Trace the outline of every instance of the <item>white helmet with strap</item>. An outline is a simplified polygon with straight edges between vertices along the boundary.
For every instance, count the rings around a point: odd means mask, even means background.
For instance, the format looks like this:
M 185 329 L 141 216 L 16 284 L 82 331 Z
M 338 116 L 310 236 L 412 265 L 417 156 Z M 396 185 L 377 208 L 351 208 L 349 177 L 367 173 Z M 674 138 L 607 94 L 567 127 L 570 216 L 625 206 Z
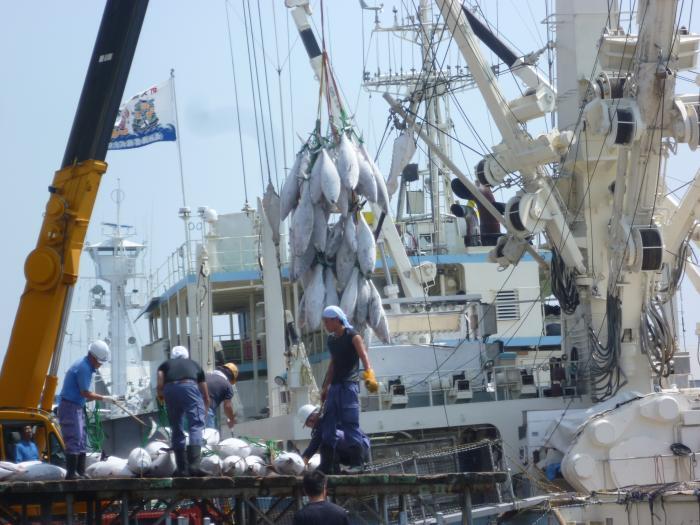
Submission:
M 302 426 L 305 426 L 308 419 L 313 413 L 319 410 L 318 406 L 311 404 L 306 404 L 301 407 L 298 411 L 297 416 Z
M 89 345 L 88 353 L 94 357 L 99 363 L 104 364 L 110 360 L 110 352 L 109 347 L 106 342 L 100 340 L 96 340 Z

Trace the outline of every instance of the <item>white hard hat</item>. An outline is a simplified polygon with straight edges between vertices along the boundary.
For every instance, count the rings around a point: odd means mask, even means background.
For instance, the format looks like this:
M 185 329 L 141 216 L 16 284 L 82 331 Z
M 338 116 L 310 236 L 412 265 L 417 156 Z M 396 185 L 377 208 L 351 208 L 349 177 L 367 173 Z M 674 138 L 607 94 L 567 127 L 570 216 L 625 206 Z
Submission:
M 171 353 L 171 358 L 174 359 L 181 358 L 185 358 L 185 359 L 189 358 L 189 353 L 187 348 L 183 346 L 176 346 L 172 348 Z
M 311 415 L 318 410 L 318 407 L 312 404 L 306 404 L 301 407 L 298 411 L 297 416 L 303 427 L 306 423 L 306 422 L 310 415 Z
M 94 357 L 99 363 L 104 364 L 110 360 L 110 351 L 107 343 L 101 340 L 96 340 L 89 345 L 88 353 Z

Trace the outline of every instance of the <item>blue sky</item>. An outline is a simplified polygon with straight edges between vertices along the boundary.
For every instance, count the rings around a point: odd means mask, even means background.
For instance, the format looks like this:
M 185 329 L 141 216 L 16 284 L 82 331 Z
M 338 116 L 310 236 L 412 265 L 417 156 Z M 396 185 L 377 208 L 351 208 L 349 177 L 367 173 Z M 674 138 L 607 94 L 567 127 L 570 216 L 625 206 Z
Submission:
M 0 354 L 6 348 L 19 296 L 24 285 L 23 261 L 36 242 L 51 176 L 60 165 L 104 5 L 96 0 L 66 0 L 59 2 L 27 0 L 7 4 L 0 20 L 0 61 L 3 81 L 0 85 L 0 149 L 3 160 L 5 236 L 6 248 L 0 262 L 0 312 Z M 188 205 L 194 210 L 205 205 L 222 212 L 240 211 L 244 203 L 234 90 L 224 1 L 151 0 L 123 99 L 167 79 L 171 68 L 175 69 L 180 121 L 180 134 Z M 157 267 L 183 240 L 183 227 L 178 215 L 181 198 L 176 144 L 162 143 L 135 150 L 108 153 L 109 168 L 101 187 L 87 239 L 94 243 L 102 239 L 99 222 L 114 220 L 114 204 L 109 196 L 119 182 L 126 195 L 121 219 L 137 227 L 137 240 L 148 240 L 146 267 Z M 264 52 L 269 82 L 279 180 L 299 144 L 295 134 L 305 135 L 314 126 L 318 89 L 283 0 L 251 0 L 256 28 L 256 50 Z M 369 95 L 361 89 L 363 44 L 367 47 L 374 14 L 362 12 L 356 0 L 325 0 L 326 41 L 339 82 L 371 150 L 375 151 L 386 121 L 386 105 L 378 94 Z M 231 0 L 228 5 L 239 94 L 249 200 L 263 194 L 249 73 L 242 0 Z M 545 43 L 544 2 L 501 1 L 481 2 L 488 17 L 523 52 L 541 48 Z M 463 103 L 488 146 L 499 140 L 477 92 L 463 94 Z M 394 65 L 408 67 L 415 60 L 382 35 L 374 40 L 367 61 L 373 65 L 376 53 L 392 54 Z M 699 162 L 681 145 L 682 159 L 674 166 L 672 188 L 691 178 Z M 700 305 L 696 291 L 685 285 L 686 327 L 692 335 Z M 393 6 L 412 5 L 413 0 L 385 1 L 382 23 L 391 24 Z M 458 165 L 469 173 L 479 157 L 455 150 Z M 281 114 L 285 119 L 286 158 L 282 158 Z M 94 275 L 91 261 L 83 257 L 82 275 Z M 277 69 L 281 69 L 283 109 L 279 101 Z M 388 171 L 388 148 L 384 149 L 379 165 Z M 263 54 L 258 54 L 258 73 L 263 81 Z M 314 1 L 316 25 L 320 23 L 318 1 Z M 698 30 L 696 13 L 690 29 Z M 263 92 L 265 115 L 268 119 L 267 100 Z M 472 144 L 474 139 L 466 133 L 462 138 Z

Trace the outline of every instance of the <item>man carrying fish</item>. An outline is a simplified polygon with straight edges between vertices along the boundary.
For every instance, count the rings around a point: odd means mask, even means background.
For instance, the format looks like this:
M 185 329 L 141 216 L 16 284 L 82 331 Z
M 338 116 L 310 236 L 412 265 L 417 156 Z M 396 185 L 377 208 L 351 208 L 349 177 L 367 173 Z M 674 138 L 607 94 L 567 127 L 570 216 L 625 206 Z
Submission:
M 321 395 L 324 406 L 323 416 L 321 420 L 321 455 L 331 466 L 335 462 L 338 445 L 341 440 L 336 430 L 340 430 L 342 434 L 343 446 L 355 447 L 360 456 L 366 437 L 359 428 L 359 381 L 360 377 L 359 364 L 361 360 L 365 370 L 361 375 L 367 389 L 371 394 L 377 392 L 378 384 L 370 363 L 362 338 L 353 328 L 342 309 L 337 306 L 328 306 L 323 311 L 322 316 L 325 328 L 329 333 L 327 344 L 331 357 Z
M 175 456 L 177 469 L 174 476 L 204 476 L 204 472 L 199 468 L 201 457 L 202 433 L 205 427 L 205 418 L 210 402 L 205 375 L 199 364 L 189 358 L 189 351 L 184 346 L 174 346 L 171 352 L 171 357 L 159 366 L 157 373 L 157 393 L 159 399 L 164 399 L 171 431 L 171 443 Z M 186 415 L 189 426 L 189 445 L 185 449 L 184 419 Z

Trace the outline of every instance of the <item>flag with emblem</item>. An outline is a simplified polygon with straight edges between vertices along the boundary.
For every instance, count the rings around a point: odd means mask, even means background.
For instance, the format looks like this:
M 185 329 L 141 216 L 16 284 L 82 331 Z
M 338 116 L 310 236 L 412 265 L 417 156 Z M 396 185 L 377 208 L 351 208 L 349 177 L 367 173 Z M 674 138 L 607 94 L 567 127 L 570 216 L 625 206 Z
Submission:
M 177 137 L 176 132 L 176 117 L 175 106 L 173 102 L 173 94 L 172 77 L 161 85 L 154 86 L 131 98 L 120 107 L 108 149 L 112 150 L 138 148 L 158 141 L 175 141 Z

